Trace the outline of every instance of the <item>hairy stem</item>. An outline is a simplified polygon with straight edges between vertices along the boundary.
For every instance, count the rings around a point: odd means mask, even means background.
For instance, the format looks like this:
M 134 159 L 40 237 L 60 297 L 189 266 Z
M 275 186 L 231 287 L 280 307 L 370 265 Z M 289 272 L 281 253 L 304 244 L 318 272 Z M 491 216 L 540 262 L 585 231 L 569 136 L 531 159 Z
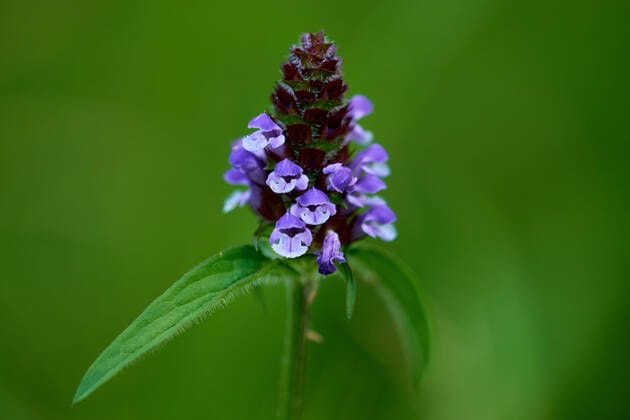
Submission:
M 287 327 L 284 345 L 284 353 L 282 371 L 282 388 L 280 394 L 280 401 L 278 413 L 278 418 L 282 420 L 301 420 L 304 402 L 304 393 L 307 359 L 307 334 L 309 327 L 310 306 L 315 295 L 317 284 L 316 279 L 306 277 L 301 279 L 290 280 L 287 289 Z

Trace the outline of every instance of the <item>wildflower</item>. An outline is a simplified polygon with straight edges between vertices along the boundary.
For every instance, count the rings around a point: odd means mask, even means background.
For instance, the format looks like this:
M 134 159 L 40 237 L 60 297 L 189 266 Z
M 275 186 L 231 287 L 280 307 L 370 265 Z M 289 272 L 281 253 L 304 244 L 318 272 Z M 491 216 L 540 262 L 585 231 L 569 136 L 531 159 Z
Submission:
M 312 235 L 310 230 L 306 228 L 306 224 L 296 217 L 290 214 L 284 214 L 276 223 L 275 228 L 271 234 L 269 239 L 273 250 L 280 255 L 289 258 L 295 258 L 303 255 L 307 252 L 308 248 L 312 241 Z
M 339 163 L 334 163 L 323 168 L 323 174 L 328 175 L 326 179 L 326 183 L 328 190 L 335 191 L 339 193 L 343 193 L 353 187 L 357 183 L 357 178 L 352 175 L 351 169 Z
M 272 95 L 273 110 L 259 115 L 250 121 L 248 127 L 257 130 L 233 143 L 229 160 L 231 167 L 223 177 L 228 184 L 246 187 L 232 193 L 225 202 L 224 212 L 246 204 L 264 221 L 275 226 L 269 238 L 272 249 L 282 257 L 295 258 L 308 254 L 316 255 L 320 274 L 330 274 L 336 271 L 335 264 L 345 261 L 342 249 L 355 241 L 367 236 L 388 241 L 396 238 L 395 215 L 379 195 L 387 187 L 383 179 L 389 175 L 388 154 L 381 145 L 372 143 L 372 133 L 364 129 L 358 122 L 373 112 L 373 104 L 364 95 L 355 95 L 348 101 L 343 99 L 347 88 L 341 72 L 341 59 L 337 56 L 336 47 L 322 33 L 302 35 L 300 44 L 293 47 L 288 60 L 281 66 L 282 80 L 277 83 Z
M 274 170 L 268 175 L 266 182 L 273 192 L 278 193 L 288 193 L 295 189 L 304 190 L 308 187 L 308 177 L 303 174 L 303 169 L 288 159 L 284 159 L 276 165 Z
M 282 132 L 282 128 L 275 123 L 266 113 L 264 113 L 257 116 L 250 121 L 247 128 L 257 128 L 257 131 L 247 136 L 243 140 L 243 148 L 248 151 L 253 152 L 262 150 L 268 145 L 272 148 L 278 148 L 285 142 L 285 138 Z
M 296 203 L 291 207 L 290 212 L 301 219 L 305 223 L 312 225 L 320 225 L 326 222 L 332 215 L 336 214 L 336 208 L 325 193 L 315 188 L 311 188 L 296 199 Z
M 382 204 L 380 205 L 375 205 L 366 212 L 359 216 L 357 226 L 364 233 L 373 238 L 379 238 L 386 241 L 391 241 L 396 238 L 397 232 L 393 223 L 395 222 L 396 218 L 395 214 L 386 205 Z
M 352 121 L 352 127 L 350 131 L 346 136 L 346 141 L 353 141 L 359 144 L 364 145 L 370 143 L 373 138 L 373 134 L 369 131 L 364 130 L 356 121 L 372 113 L 373 109 L 373 105 L 368 98 L 362 95 L 355 95 L 349 102 L 348 106 L 349 110 L 349 115 Z

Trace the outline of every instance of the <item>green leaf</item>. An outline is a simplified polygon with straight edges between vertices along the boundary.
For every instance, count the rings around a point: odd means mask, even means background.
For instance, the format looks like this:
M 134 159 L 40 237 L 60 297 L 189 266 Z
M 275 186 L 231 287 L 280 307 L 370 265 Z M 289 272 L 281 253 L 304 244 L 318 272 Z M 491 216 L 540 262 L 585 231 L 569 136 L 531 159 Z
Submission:
M 345 278 L 346 284 L 346 311 L 347 317 L 349 320 L 352 316 L 355 303 L 356 299 L 356 286 L 353 273 L 348 263 L 340 264 L 340 270 Z
M 277 261 L 271 261 L 266 258 L 251 245 L 232 248 L 208 259 L 188 272 L 148 306 L 141 315 L 110 344 L 93 363 L 86 372 L 75 394 L 74 403 L 82 400 L 124 368 L 148 352 L 155 349 L 206 315 L 225 305 L 234 297 L 247 291 L 257 285 L 268 282 L 281 280 L 292 274 Z
M 371 245 L 361 244 L 347 251 L 351 258 L 351 263 L 360 277 L 368 283 L 373 284 L 377 292 L 383 299 L 391 315 L 400 335 L 408 365 L 412 373 L 413 384 L 417 384 L 428 361 L 429 355 L 429 326 L 428 321 L 417 286 L 417 281 L 412 271 L 394 256 L 378 247 Z

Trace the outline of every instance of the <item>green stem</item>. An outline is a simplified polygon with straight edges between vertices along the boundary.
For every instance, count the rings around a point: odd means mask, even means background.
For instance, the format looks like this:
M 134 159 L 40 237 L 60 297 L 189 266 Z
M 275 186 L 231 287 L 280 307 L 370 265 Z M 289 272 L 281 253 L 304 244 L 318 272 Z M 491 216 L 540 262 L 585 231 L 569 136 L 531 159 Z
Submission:
M 278 418 L 284 420 L 300 420 L 303 412 L 307 357 L 307 334 L 309 326 L 310 307 L 316 291 L 317 284 L 315 279 L 309 278 L 296 279 L 290 280 L 287 289 L 287 327 L 284 345 L 284 350 L 282 380 Z

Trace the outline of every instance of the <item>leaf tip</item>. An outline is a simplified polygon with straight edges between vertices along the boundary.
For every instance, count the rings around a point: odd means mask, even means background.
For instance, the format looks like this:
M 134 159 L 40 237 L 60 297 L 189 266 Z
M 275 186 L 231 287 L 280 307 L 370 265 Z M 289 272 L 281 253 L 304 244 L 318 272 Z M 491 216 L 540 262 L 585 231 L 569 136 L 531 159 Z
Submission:
M 73 406 L 84 400 L 87 396 L 88 395 L 82 388 L 82 382 L 77 389 L 74 396 L 72 400 L 72 404 Z

